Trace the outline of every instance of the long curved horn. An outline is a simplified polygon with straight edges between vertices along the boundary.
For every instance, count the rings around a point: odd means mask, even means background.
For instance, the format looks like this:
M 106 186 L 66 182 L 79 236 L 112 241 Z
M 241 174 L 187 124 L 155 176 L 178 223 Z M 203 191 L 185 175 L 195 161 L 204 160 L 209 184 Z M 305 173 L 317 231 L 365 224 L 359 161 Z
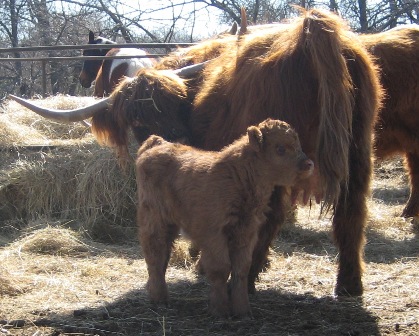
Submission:
M 108 105 L 110 102 L 110 97 L 105 98 L 91 105 L 84 107 L 71 110 L 60 110 L 52 109 L 41 107 L 32 103 L 27 100 L 18 97 L 13 95 L 9 95 L 10 98 L 34 112 L 46 118 L 61 122 L 72 122 L 81 121 L 91 117 L 97 112 L 107 109 Z
M 196 73 L 202 70 L 209 61 L 210 63 L 210 60 L 204 62 L 195 64 L 178 69 L 172 71 L 180 77 L 187 77 Z
M 84 120 L 93 116 L 95 113 L 106 109 L 111 102 L 111 97 L 108 97 L 101 100 L 88 106 L 71 110 L 59 110 L 42 107 L 35 104 L 25 99 L 13 95 L 9 95 L 10 98 L 34 112 L 46 118 L 60 122 L 75 122 Z M 208 61 L 196 64 L 172 71 L 180 77 L 187 77 L 196 73 L 202 70 Z

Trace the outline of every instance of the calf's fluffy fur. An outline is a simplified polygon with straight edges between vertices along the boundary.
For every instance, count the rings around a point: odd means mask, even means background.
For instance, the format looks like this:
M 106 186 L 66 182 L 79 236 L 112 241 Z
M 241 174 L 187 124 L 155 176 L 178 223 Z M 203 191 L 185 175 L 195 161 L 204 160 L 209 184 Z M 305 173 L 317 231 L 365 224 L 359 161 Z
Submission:
M 246 134 L 219 152 L 204 151 L 180 144 L 168 142 L 158 136 L 150 136 L 139 149 L 136 164 L 136 173 L 138 188 L 138 214 L 139 236 L 148 269 L 149 277 L 147 287 L 151 301 L 158 303 L 167 303 L 168 295 L 165 274 L 173 242 L 181 228 L 201 251 L 200 264 L 210 283 L 210 309 L 212 313 L 225 316 L 231 314 L 238 316 L 246 314 L 250 311 L 248 296 L 248 276 L 254 247 L 258 238 L 258 231 L 266 219 L 265 215 L 269 210 L 269 200 L 275 186 L 291 186 L 301 179 L 307 177 L 312 173 L 314 164 L 302 151 L 297 134 L 286 122 L 268 119 L 258 125 L 249 127 Z M 231 291 L 229 296 L 227 282 L 231 274 Z

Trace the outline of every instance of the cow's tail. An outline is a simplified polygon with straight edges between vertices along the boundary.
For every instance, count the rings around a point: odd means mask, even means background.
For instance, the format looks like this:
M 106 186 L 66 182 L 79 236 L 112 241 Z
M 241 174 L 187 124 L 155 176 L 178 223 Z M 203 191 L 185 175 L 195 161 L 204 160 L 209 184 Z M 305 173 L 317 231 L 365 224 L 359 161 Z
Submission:
M 349 177 L 349 152 L 352 139 L 352 122 L 354 106 L 354 87 L 346 60 L 343 54 L 343 39 L 347 38 L 349 32 L 341 20 L 332 14 L 316 10 L 312 10 L 304 17 L 303 28 L 304 47 L 312 65 L 312 69 L 318 83 L 319 129 L 317 143 L 317 160 L 324 190 L 324 206 L 326 211 L 336 205 L 341 191 L 342 186 L 347 189 Z

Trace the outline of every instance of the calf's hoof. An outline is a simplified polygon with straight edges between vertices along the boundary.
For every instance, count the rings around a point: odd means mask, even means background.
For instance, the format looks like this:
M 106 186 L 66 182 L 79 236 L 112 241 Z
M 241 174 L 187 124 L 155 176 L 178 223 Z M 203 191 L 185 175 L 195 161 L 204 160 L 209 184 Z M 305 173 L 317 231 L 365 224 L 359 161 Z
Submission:
M 167 288 L 154 286 L 152 285 L 148 282 L 146 286 L 146 287 L 150 301 L 154 304 L 161 304 L 167 306 L 168 304 L 168 293 Z
M 191 245 L 188 249 L 189 255 L 193 261 L 197 261 L 199 257 L 200 253 L 200 249 L 194 245 Z
M 235 317 L 243 317 L 251 315 L 251 312 L 250 305 L 242 305 L 240 306 L 233 306 L 232 309 L 232 315 Z

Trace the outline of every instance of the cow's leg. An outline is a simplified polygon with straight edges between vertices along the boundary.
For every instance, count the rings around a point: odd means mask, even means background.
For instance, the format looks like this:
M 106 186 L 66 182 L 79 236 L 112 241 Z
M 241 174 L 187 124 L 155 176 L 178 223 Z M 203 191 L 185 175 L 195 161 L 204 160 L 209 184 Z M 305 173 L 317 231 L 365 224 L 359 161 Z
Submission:
M 201 256 L 200 263 L 205 270 L 205 274 L 207 277 L 210 284 L 210 296 L 209 294 L 210 304 L 209 309 L 212 314 L 225 317 L 229 315 L 230 310 L 227 285 L 227 281 L 230 273 L 231 267 L 228 251 L 227 243 L 225 241 L 224 237 L 218 238 L 211 237 L 213 242 L 215 242 L 217 246 L 203 247 L 201 251 Z M 225 244 L 221 244 L 223 240 Z
M 260 272 L 261 272 L 266 261 L 270 245 L 272 241 L 276 236 L 285 220 L 285 214 L 283 198 L 284 196 L 284 188 L 276 187 L 272 195 L 270 201 L 271 212 L 267 214 L 267 221 L 259 228 L 258 239 L 255 246 L 252 257 L 252 263 L 249 271 L 248 284 L 248 293 L 255 293 L 255 282 Z
M 402 217 L 414 217 L 419 216 L 419 154 L 417 153 L 411 152 L 406 154 L 406 165 L 409 173 L 410 185 L 410 193 L 408 201 L 402 213 Z
M 371 174 L 371 161 L 368 150 L 363 151 L 352 146 L 350 156 L 350 171 L 347 192 L 343 184 L 333 219 L 333 229 L 334 237 L 339 253 L 339 260 L 337 282 L 335 290 L 336 294 L 342 296 L 355 296 L 362 295 L 363 291 L 362 280 L 361 280 L 363 268 L 363 251 L 365 240 L 365 228 L 367 213 L 366 196 L 368 193 Z
M 363 289 L 361 278 L 363 267 L 363 249 L 365 238 L 364 227 L 366 219 L 366 212 L 365 195 L 354 192 L 346 199 L 347 206 L 341 204 L 346 201 L 341 197 L 333 219 L 333 226 L 334 236 L 339 252 L 339 265 L 337 281 L 335 292 L 338 295 L 347 295 L 351 296 L 362 295 Z
M 179 232 L 176 226 L 166 224 L 159 219 L 161 218 L 150 216 L 144 216 L 146 211 L 146 210 L 140 212 L 138 217 L 140 243 L 143 251 L 148 270 L 149 278 L 146 286 L 149 294 L 150 300 L 155 303 L 162 303 L 167 304 L 168 300 L 168 296 L 167 285 L 165 279 L 166 270 L 170 257 L 171 250 L 173 242 Z
M 230 245 L 231 273 L 231 292 L 232 314 L 235 316 L 242 316 L 250 313 L 250 307 L 248 295 L 248 277 L 252 259 L 253 250 L 257 240 L 257 227 L 250 226 L 246 231 L 242 229 L 234 235 Z

